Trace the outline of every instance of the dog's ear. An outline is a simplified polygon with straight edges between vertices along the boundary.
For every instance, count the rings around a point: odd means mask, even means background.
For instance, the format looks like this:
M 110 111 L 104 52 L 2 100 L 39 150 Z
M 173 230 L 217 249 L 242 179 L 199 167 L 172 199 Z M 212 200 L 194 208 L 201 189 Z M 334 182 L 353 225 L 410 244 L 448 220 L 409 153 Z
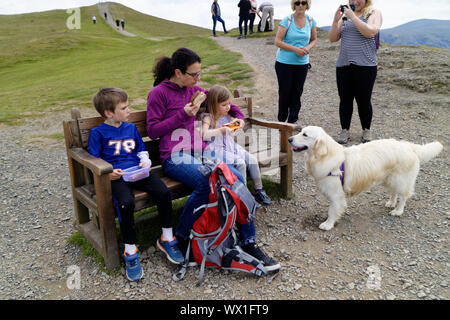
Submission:
M 318 158 L 325 156 L 328 152 L 328 148 L 325 139 L 322 137 L 318 137 L 320 138 L 317 138 L 315 143 L 314 148 L 315 157 Z

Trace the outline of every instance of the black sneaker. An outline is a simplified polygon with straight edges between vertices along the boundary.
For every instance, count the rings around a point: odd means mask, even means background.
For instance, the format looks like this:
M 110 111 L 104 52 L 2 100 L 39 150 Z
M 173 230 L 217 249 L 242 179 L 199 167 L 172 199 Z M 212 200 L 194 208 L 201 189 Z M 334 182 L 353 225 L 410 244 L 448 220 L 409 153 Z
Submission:
M 268 257 L 258 246 L 256 243 L 249 243 L 249 244 L 242 246 L 243 251 L 249 254 L 262 262 L 267 271 L 274 271 L 280 269 L 280 265 L 277 261 L 272 258 Z
M 272 205 L 272 203 L 270 199 L 266 193 L 265 194 L 264 190 L 260 189 L 255 191 L 255 195 L 254 196 L 256 200 L 260 203 L 264 205 Z

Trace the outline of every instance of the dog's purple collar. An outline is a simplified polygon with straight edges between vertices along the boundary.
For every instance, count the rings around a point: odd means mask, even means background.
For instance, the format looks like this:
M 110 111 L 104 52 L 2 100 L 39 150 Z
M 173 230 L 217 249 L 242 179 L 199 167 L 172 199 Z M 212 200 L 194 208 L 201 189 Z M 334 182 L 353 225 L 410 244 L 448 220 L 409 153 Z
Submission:
M 336 176 L 340 178 L 342 186 L 344 185 L 345 166 L 345 162 L 342 162 L 342 163 L 339 169 L 340 169 L 341 173 L 340 175 L 333 175 L 331 172 L 327 175 L 330 176 Z

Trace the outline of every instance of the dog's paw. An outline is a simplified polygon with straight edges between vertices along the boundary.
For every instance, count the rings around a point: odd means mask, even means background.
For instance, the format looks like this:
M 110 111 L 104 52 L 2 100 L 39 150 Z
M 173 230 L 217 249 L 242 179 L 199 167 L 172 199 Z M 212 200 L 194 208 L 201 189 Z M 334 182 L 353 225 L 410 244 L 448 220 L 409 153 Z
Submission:
M 321 230 L 325 230 L 326 231 L 331 230 L 334 226 L 334 222 L 331 222 L 327 220 L 328 221 L 326 221 L 319 225 L 319 227 Z
M 394 208 L 396 205 L 396 203 L 390 200 L 386 202 L 385 207 L 390 208 Z
M 395 210 L 393 210 L 389 213 L 393 216 L 401 216 L 403 213 L 403 211 Z

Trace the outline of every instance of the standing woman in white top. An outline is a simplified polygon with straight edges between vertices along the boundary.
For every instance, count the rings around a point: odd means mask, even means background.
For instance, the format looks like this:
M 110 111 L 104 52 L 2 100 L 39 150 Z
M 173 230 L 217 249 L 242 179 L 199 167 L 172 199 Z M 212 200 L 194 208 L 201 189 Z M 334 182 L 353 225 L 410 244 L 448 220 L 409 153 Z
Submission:
M 338 91 L 340 99 L 339 111 L 341 127 L 342 130 L 337 140 L 339 143 L 344 144 L 348 142 L 350 136 L 349 132 L 353 110 L 353 100 L 356 100 L 358 107 L 358 112 L 363 132 L 361 142 L 367 142 L 371 140 L 371 135 L 370 128 L 373 114 L 371 100 L 371 96 L 377 73 L 378 60 L 375 36 L 380 30 L 382 23 L 382 17 L 381 12 L 372 6 L 372 0 L 350 0 L 348 5 L 344 7 L 339 7 L 335 13 L 333 22 L 329 32 L 329 39 L 332 43 L 341 40 L 340 53 L 336 65 L 336 75 Z M 350 8 L 354 4 L 354 11 Z
M 296 125 L 296 129 L 299 130 L 298 117 L 301 106 L 301 97 L 309 66 L 309 58 L 310 50 L 314 47 L 317 42 L 316 21 L 307 15 L 306 12 L 311 7 L 311 0 L 291 0 L 291 7 L 294 12 L 289 16 L 284 18 L 280 23 L 275 40 L 275 45 L 279 48 L 277 52 L 275 67 L 279 88 L 278 92 L 279 98 L 278 121 L 292 123 Z

